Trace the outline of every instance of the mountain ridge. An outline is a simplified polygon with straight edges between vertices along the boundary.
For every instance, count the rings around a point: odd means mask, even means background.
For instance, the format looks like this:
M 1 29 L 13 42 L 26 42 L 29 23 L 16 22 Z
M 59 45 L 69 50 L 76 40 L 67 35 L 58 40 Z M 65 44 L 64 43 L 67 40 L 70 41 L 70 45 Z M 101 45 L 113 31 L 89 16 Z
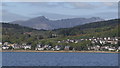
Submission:
M 102 21 L 105 20 L 98 17 L 84 18 L 72 18 L 57 20 L 51 20 L 47 18 L 44 16 L 40 16 L 38 17 L 32 18 L 28 20 L 24 21 L 16 21 L 10 22 L 8 23 L 18 24 L 24 26 L 31 27 L 37 29 L 44 29 L 49 30 L 61 28 L 66 28 L 73 27 L 79 25 L 81 25 L 92 22 Z

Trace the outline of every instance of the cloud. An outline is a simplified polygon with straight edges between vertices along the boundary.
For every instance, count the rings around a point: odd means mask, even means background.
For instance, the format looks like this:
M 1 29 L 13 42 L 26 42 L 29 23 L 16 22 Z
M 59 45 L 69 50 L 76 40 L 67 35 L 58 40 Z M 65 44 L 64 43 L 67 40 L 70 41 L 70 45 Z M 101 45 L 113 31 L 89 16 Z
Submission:
M 0 21 L 11 21 L 22 20 L 26 20 L 30 18 L 28 17 L 27 17 L 17 14 L 9 12 L 10 11 L 2 10 L 4 11 L 0 12 L 0 16 L 2 16 L 2 18 L 0 18 Z
M 103 4 L 107 6 L 114 6 L 118 4 L 117 2 L 104 2 Z
M 109 8 L 115 9 L 118 8 L 118 2 L 71 2 L 69 3 L 73 8 L 84 9 L 95 9 L 104 7 Z
M 113 19 L 118 18 L 118 12 L 100 12 L 102 13 L 97 13 L 96 15 L 102 18 L 109 19 Z
M 60 2 L 22 2 L 22 4 L 26 4 L 30 6 L 41 7 L 57 7 L 63 4 Z
M 104 2 L 102 5 L 107 6 L 105 7 L 110 8 L 114 9 L 118 8 L 118 2 Z
M 79 17 L 77 16 L 81 17 L 82 15 L 82 17 L 95 16 L 100 17 L 98 16 L 105 18 L 112 18 L 117 16 L 111 11 L 118 11 L 114 9 L 117 8 L 117 4 L 119 3 L 113 2 L 16 2 L 12 3 L 14 2 L 10 3 L 12 2 L 6 2 L 8 3 L 3 3 L 4 9 L 8 11 L 3 11 L 3 17 L 4 21 L 22 20 L 28 19 L 30 17 L 35 17 L 40 15 L 45 16 L 51 19 L 60 19 L 64 18 Z M 102 12 L 104 13 L 99 13 Z M 34 15 L 29 15 L 32 14 Z M 97 13 L 99 14 L 96 14 Z M 86 16 L 87 15 L 89 16 Z M 29 17 L 26 17 L 27 16 Z
M 29 6 L 40 7 L 45 7 L 52 8 L 55 7 L 53 8 L 57 7 L 68 8 L 83 9 L 87 9 L 96 8 L 98 6 L 91 4 L 90 4 L 86 2 L 23 2 L 23 4 L 28 4 Z
M 82 9 L 93 9 L 97 7 L 98 6 L 85 2 L 71 2 L 69 3 L 73 8 Z

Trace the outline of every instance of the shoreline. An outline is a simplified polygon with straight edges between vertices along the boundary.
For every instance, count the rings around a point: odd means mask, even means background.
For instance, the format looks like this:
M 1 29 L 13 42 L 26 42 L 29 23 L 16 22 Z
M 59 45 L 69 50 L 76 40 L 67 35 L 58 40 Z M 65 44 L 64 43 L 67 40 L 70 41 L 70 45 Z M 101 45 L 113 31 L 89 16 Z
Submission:
M 1 50 L 0 52 L 45 52 L 58 53 L 120 53 L 120 52 L 116 52 L 104 51 L 42 51 L 30 50 Z

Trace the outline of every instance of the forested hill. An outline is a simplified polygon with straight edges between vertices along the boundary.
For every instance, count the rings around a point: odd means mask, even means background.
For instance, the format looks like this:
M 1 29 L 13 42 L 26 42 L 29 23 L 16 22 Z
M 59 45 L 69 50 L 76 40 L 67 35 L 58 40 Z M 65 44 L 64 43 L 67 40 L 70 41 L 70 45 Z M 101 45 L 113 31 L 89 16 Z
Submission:
M 21 32 L 28 32 L 29 30 L 29 32 L 34 30 L 38 31 L 37 30 L 32 28 L 21 26 L 17 24 L 12 24 L 6 23 L 2 23 L 2 28 L 5 29 L 13 29 L 18 32 L 18 31 Z M 4 31 L 3 30 L 3 32 L 4 32 Z
M 114 20 L 103 21 L 90 23 L 82 25 L 77 26 L 70 28 L 65 28 L 53 30 L 54 31 L 58 33 L 59 34 L 67 36 L 75 35 L 86 34 L 91 34 L 96 33 L 100 32 L 98 33 L 103 32 L 109 31 L 114 29 L 118 30 L 118 27 L 120 23 L 119 24 L 120 19 L 112 19 Z
M 92 28 L 96 28 L 108 26 L 115 26 L 119 24 L 118 20 L 119 22 L 120 20 L 120 19 L 114 19 L 112 20 L 102 21 L 90 23 L 83 25 L 81 25 L 74 28 L 78 28 L 83 29 Z
M 5 42 L 5 41 L 13 43 L 17 43 L 22 42 L 22 43 L 27 42 L 36 41 L 44 38 L 44 36 L 45 38 L 47 34 L 48 36 L 48 32 L 45 30 L 39 30 L 27 27 L 21 26 L 17 24 L 16 24 L 2 23 L 2 41 Z

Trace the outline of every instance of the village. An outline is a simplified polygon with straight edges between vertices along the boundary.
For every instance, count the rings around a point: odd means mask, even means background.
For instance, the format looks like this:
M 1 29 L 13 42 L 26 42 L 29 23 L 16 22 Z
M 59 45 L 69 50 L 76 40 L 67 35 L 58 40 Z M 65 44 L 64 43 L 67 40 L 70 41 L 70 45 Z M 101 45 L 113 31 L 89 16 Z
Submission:
M 90 45 L 86 44 L 85 46 L 86 48 L 81 49 L 77 49 L 69 45 L 55 45 L 53 46 L 48 44 L 46 45 L 41 44 L 37 44 L 33 50 L 32 45 L 29 45 L 25 43 L 19 44 L 15 44 L 17 43 L 12 44 L 8 42 L 0 43 L 2 50 L 29 50 L 44 51 L 49 51 L 47 50 L 52 51 L 59 51 L 63 50 L 68 51 L 108 51 L 119 52 L 120 51 L 120 47 L 118 43 L 119 42 L 118 38 L 119 39 L 118 37 L 108 37 L 100 38 L 96 37 L 98 38 L 92 37 L 93 38 L 85 39 L 68 39 L 60 41 L 55 41 L 59 44 L 60 43 L 75 43 L 73 44 L 81 43 L 83 41 L 90 41 L 92 45 Z

